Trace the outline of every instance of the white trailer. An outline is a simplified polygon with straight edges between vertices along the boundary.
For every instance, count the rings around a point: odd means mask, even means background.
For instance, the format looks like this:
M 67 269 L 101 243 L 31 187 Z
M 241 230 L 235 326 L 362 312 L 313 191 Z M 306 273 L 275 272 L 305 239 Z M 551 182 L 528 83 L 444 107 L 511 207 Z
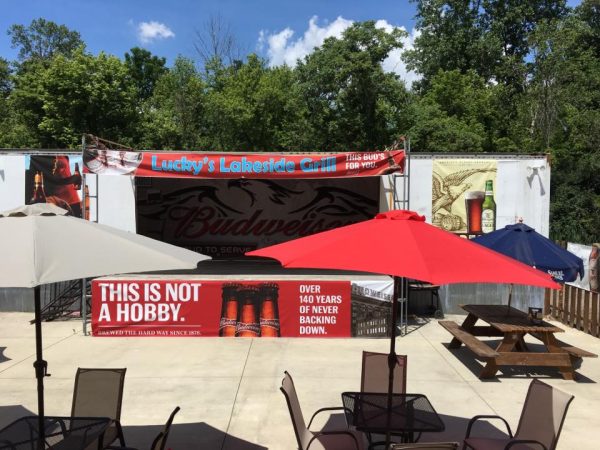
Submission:
M 426 216 L 428 222 L 439 222 L 440 212 L 456 218 L 457 232 L 464 228 L 458 213 L 464 205 L 461 195 L 467 189 L 483 189 L 480 179 L 494 178 L 494 196 L 497 207 L 496 214 L 496 229 L 515 222 L 520 219 L 547 237 L 549 232 L 550 181 L 550 164 L 547 155 L 482 154 L 451 154 L 443 153 L 427 154 L 412 152 L 407 159 L 406 175 L 394 174 L 379 176 L 378 210 L 383 211 L 396 208 L 408 208 Z M 89 219 L 133 232 L 140 230 L 139 218 L 140 188 L 134 177 L 126 175 L 121 176 L 88 174 L 84 176 L 88 189 Z M 72 159 L 81 157 L 81 151 L 0 150 L 0 211 L 23 205 L 26 200 L 26 168 L 30 155 L 69 155 Z M 456 306 L 460 303 L 496 303 L 507 300 L 507 286 L 487 285 L 456 285 L 440 289 L 441 306 L 445 312 L 460 312 Z M 543 304 L 543 290 L 535 288 L 515 287 L 513 294 L 513 305 L 522 309 Z M 4 291 L 4 298 L 0 298 L 0 308 L 12 310 L 26 309 L 31 302 L 18 300 L 19 296 Z M 441 195 L 457 198 L 440 210 Z M 450 167 L 450 176 L 445 177 L 440 171 Z M 197 183 L 210 184 L 211 180 L 202 179 Z M 303 186 L 310 185 L 311 180 L 303 180 Z M 415 303 L 416 310 L 421 300 L 417 297 Z M 452 170 L 460 175 L 452 176 Z

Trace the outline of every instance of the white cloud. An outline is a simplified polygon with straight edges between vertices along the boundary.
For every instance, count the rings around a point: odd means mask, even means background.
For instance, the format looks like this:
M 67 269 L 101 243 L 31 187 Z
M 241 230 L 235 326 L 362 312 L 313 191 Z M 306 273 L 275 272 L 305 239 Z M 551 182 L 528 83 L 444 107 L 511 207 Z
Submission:
M 296 66 L 297 60 L 303 58 L 314 50 L 315 47 L 321 46 L 324 40 L 329 37 L 340 37 L 345 29 L 349 27 L 353 22 L 349 20 L 339 17 L 334 21 L 321 27 L 317 23 L 318 19 L 316 15 L 309 20 L 308 29 L 304 32 L 303 36 L 293 40 L 294 31 L 288 27 L 278 33 L 270 34 L 262 30 L 259 36 L 259 45 L 267 44 L 267 54 L 271 66 L 286 64 L 290 66 Z
M 137 35 L 140 42 L 145 44 L 153 42 L 153 41 L 175 37 L 174 33 L 169 27 L 162 23 L 155 21 L 148 22 L 142 22 L 138 24 L 137 29 Z
M 319 26 L 317 16 L 313 16 L 308 23 L 308 27 L 301 37 L 293 39 L 295 31 L 288 27 L 276 33 L 270 33 L 264 30 L 259 32 L 258 47 L 259 51 L 265 49 L 270 65 L 275 66 L 286 64 L 292 67 L 296 65 L 298 59 L 302 59 L 316 48 L 321 46 L 327 37 L 340 37 L 346 28 L 352 25 L 353 21 L 338 16 L 335 21 Z M 414 29 L 402 40 L 404 48 L 392 51 L 382 64 L 383 69 L 387 72 L 392 72 L 397 74 L 409 85 L 420 77 L 415 73 L 407 70 L 405 64 L 401 58 L 404 50 L 412 49 L 419 32 Z M 396 27 L 385 20 L 377 20 L 376 26 L 390 33 L 395 27 L 406 31 L 405 27 Z

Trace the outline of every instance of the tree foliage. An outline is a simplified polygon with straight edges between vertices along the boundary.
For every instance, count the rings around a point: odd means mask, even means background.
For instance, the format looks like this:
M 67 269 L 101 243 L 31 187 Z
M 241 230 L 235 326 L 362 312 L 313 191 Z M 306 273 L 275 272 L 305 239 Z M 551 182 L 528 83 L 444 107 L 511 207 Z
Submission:
M 352 24 L 344 33 L 341 39 L 331 38 L 326 39 L 322 46 L 306 57 L 296 68 L 299 83 L 300 93 L 308 109 L 309 118 L 317 147 L 323 149 L 345 148 L 354 149 L 374 149 L 381 148 L 393 141 L 398 134 L 400 113 L 407 95 L 404 86 L 393 73 L 384 73 L 381 64 L 391 51 L 402 47 L 401 38 L 406 34 L 398 28 L 389 33 L 376 27 L 374 21 Z
M 13 25 L 8 29 L 7 33 L 10 37 L 13 48 L 18 48 L 19 51 L 18 56 L 20 61 L 33 60 L 48 60 L 57 55 L 70 56 L 78 48 L 84 44 L 79 33 L 70 29 L 64 25 L 60 25 L 53 22 L 40 18 L 32 21 L 28 26 L 17 24 Z

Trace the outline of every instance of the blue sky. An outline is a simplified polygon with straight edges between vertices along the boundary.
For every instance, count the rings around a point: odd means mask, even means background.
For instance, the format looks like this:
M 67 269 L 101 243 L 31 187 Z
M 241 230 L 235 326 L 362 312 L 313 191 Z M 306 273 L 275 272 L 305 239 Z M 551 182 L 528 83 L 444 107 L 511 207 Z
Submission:
M 210 16 L 219 15 L 229 24 L 244 48 L 253 51 L 257 51 L 261 30 L 265 36 L 280 32 L 287 28 L 294 31 L 293 38 L 301 37 L 307 29 L 311 17 L 317 16 L 316 24 L 323 29 L 339 17 L 350 20 L 384 19 L 392 25 L 412 28 L 415 7 L 407 0 L 343 1 L 337 0 L 305 0 L 292 2 L 279 0 L 246 1 L 240 0 L 209 1 L 179 0 L 162 1 L 154 0 L 0 0 L 0 56 L 13 60 L 17 56 L 5 32 L 12 23 L 29 24 L 33 18 L 42 17 L 63 24 L 80 32 L 90 51 L 97 53 L 100 49 L 121 57 L 131 47 L 142 46 L 157 54 L 168 58 L 169 63 L 179 54 L 195 58 L 194 42 L 196 30 L 201 29 Z M 142 22 L 156 25 L 148 30 L 158 33 L 157 37 L 144 42 L 140 42 L 139 27 Z M 156 24 L 164 25 L 161 33 Z M 268 49 L 263 46 L 263 53 Z
M 90 52 L 97 53 L 102 50 L 120 57 L 133 46 L 141 46 L 160 56 L 166 57 L 169 66 L 178 54 L 198 60 L 198 55 L 194 48 L 197 32 L 202 31 L 210 17 L 218 16 L 230 27 L 244 55 L 250 52 L 256 52 L 268 59 L 272 65 L 286 63 L 293 66 L 297 58 L 303 57 L 328 36 L 339 36 L 352 21 L 376 20 L 382 28 L 403 27 L 409 32 L 403 47 L 411 48 L 414 37 L 415 4 L 406 0 L 258 0 L 92 0 L 0 0 L 0 56 L 10 60 L 16 59 L 17 53 L 11 46 L 7 30 L 11 24 L 29 24 L 33 19 L 42 17 L 79 31 Z M 384 63 L 384 69 L 398 74 L 408 83 L 418 78 L 415 73 L 407 72 L 401 59 L 401 50 L 395 50 Z M 571 6 L 578 4 L 579 0 L 567 0 Z

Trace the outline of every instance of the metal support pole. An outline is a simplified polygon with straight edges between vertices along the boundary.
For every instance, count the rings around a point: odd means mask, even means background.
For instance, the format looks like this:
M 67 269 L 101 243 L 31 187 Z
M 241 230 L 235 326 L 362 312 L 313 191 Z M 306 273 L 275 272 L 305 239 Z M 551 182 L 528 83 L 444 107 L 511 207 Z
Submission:
M 389 370 L 388 385 L 387 408 L 387 427 L 385 448 L 387 449 L 389 446 L 391 438 L 391 417 L 392 401 L 394 378 L 394 370 L 396 365 L 397 357 L 395 352 L 396 336 L 396 320 L 398 312 L 398 287 L 399 281 L 395 276 L 394 278 L 392 304 L 392 317 L 390 321 L 390 350 L 388 356 L 388 366 Z
M 80 307 L 82 321 L 83 333 L 84 336 L 87 336 L 87 280 L 82 278 L 82 282 L 81 309 Z
M 39 436 L 38 443 L 38 450 L 43 450 L 44 448 L 45 435 L 44 424 L 44 389 L 43 380 L 47 373 L 47 362 L 43 360 L 42 349 L 41 311 L 41 291 L 40 286 L 35 286 L 34 291 L 35 317 L 36 351 L 36 360 L 33 364 L 35 371 L 37 382 L 38 404 L 38 432 Z

